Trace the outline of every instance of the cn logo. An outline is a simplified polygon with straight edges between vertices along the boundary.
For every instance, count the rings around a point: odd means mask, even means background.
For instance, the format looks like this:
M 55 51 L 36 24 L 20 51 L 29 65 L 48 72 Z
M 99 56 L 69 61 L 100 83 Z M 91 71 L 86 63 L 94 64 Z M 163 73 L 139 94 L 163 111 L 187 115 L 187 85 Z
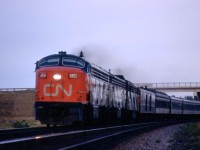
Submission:
M 58 96 L 58 93 L 59 89 L 64 92 L 65 95 L 67 96 L 71 96 L 72 94 L 72 86 L 70 83 L 69 87 L 69 91 L 67 91 L 63 88 L 61 84 L 57 84 L 56 87 L 56 89 L 54 93 L 49 93 L 47 92 L 47 88 L 55 87 L 54 86 L 54 84 L 45 84 L 44 87 L 44 95 L 47 96 Z

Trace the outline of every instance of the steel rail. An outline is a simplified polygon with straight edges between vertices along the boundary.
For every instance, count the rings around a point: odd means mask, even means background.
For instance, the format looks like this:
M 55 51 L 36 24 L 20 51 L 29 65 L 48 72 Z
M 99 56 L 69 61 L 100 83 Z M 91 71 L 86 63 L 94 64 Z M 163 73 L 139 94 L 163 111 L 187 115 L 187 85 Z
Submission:
M 127 125 L 117 126 L 102 128 L 88 129 L 84 130 L 67 132 L 61 133 L 53 133 L 44 135 L 40 135 L 29 137 L 17 139 L 2 141 L 0 143 L 0 148 L 6 148 L 6 149 L 14 147 L 19 149 L 22 148 L 22 149 L 27 147 L 28 145 L 29 149 L 32 149 L 42 148 L 44 147 L 48 149 L 50 148 L 53 149 L 69 149 L 73 148 L 74 149 L 90 145 L 92 145 L 91 143 L 99 142 L 99 141 L 123 134 L 140 130 L 144 130 L 145 126 L 147 127 L 145 128 L 155 127 L 162 124 L 169 124 L 173 122 L 165 121 L 160 122 L 143 123 L 137 124 L 133 124 Z
M 149 124 L 147 123 L 143 123 L 139 124 L 123 125 L 109 127 L 89 129 L 80 130 L 78 131 L 72 129 L 74 128 L 69 129 L 61 127 L 62 128 L 56 127 L 58 128 L 48 128 L 44 127 L 38 128 L 32 128 L 14 129 L 0 130 L 0 144 L 8 143 L 12 143 L 13 141 L 15 142 L 19 140 L 16 140 L 20 138 L 19 142 L 20 141 L 25 141 L 27 140 L 36 138 L 36 139 L 40 136 L 41 138 L 52 137 L 61 135 L 78 134 L 84 133 L 87 132 L 92 132 L 106 130 L 119 128 L 126 127 L 142 125 Z M 59 131 L 63 133 L 58 133 L 53 135 L 49 135 L 49 134 L 57 132 L 59 132 Z M 23 138 L 23 135 L 27 136 Z M 27 137 L 30 136 L 31 136 L 31 138 Z M 31 135 L 28 134 L 30 133 Z M 65 133 L 66 132 L 68 133 Z
M 61 150 L 78 149 L 93 149 L 95 147 L 96 143 L 98 143 L 102 141 L 102 143 L 107 139 L 113 139 L 113 137 L 119 136 L 123 134 L 131 133 L 131 132 L 140 130 L 144 130 L 148 128 L 151 129 L 149 128 L 160 126 L 165 124 L 166 126 L 166 123 L 170 123 L 168 122 L 161 122 L 163 123 L 157 122 L 159 123 L 155 123 L 151 124 L 153 123 L 147 124 L 149 123 L 145 124 L 140 124 L 143 126 L 131 129 L 126 129 L 122 131 L 116 132 L 111 134 L 105 135 L 89 140 L 79 143 L 75 144 L 65 147 L 58 149 Z M 102 148 L 98 148 L 96 149 L 100 149 Z
M 32 136 L 40 134 L 46 134 L 52 132 L 56 132 L 56 130 L 52 129 L 54 128 L 49 129 L 45 127 L 38 127 L 36 128 L 31 128 L 15 129 L 4 129 L 6 130 L 1 129 L 0 132 L 0 142 L 6 140 L 14 139 L 19 138 L 27 137 L 28 136 Z

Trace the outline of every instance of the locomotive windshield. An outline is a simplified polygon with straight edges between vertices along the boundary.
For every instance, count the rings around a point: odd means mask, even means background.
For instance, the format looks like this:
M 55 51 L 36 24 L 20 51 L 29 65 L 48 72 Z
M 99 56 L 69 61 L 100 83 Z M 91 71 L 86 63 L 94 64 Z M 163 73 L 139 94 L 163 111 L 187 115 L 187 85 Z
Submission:
M 48 56 L 42 59 L 36 63 L 36 70 L 41 67 L 45 67 L 58 66 L 64 66 L 75 67 L 83 69 L 83 70 L 87 71 L 85 67 L 87 64 L 82 58 L 71 55 L 66 55 L 66 54 L 64 55 L 56 55 Z
M 85 67 L 85 63 L 82 61 L 76 58 L 67 57 L 63 57 L 63 58 L 62 62 L 64 66 L 74 66 L 78 67 L 83 68 Z
M 42 59 L 39 63 L 39 67 L 48 66 L 52 66 L 60 64 L 59 63 L 59 59 L 61 58 L 57 57 L 49 57 L 51 58 Z

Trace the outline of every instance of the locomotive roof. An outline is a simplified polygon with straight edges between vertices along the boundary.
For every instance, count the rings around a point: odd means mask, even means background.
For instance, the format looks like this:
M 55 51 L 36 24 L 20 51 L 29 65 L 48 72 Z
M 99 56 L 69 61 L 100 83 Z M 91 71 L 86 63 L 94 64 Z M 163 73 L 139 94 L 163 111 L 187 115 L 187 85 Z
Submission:
M 183 98 L 179 97 L 170 96 L 171 99 L 174 100 L 183 100 Z
M 58 52 L 60 53 L 56 54 L 49 55 L 45 57 L 44 57 L 41 59 L 40 60 L 50 57 L 57 57 L 58 56 L 63 57 L 67 56 L 72 57 L 79 59 L 80 59 L 85 62 L 88 62 L 86 60 L 79 56 L 74 55 L 70 54 L 68 54 L 65 52 Z
M 169 97 L 169 95 L 165 93 L 160 91 L 156 91 L 156 95 L 161 95 Z
M 68 54 L 65 52 L 62 51 L 57 54 L 47 55 L 49 56 L 44 57 L 38 61 L 36 63 L 36 70 L 41 67 L 40 65 L 39 67 L 39 63 L 43 61 L 43 60 L 50 59 L 58 59 L 57 58 L 61 60 L 62 59 L 66 57 L 67 58 L 71 58 L 81 62 L 83 62 L 84 66 L 86 65 L 86 67 L 89 62 L 87 61 L 83 58 L 83 54 L 81 52 L 80 56 L 72 55 L 73 54 Z M 42 66 L 43 67 L 47 67 L 56 65 L 54 66 L 60 66 L 60 65 L 62 66 L 63 65 L 61 61 L 60 61 L 56 64 Z M 57 62 L 59 60 L 56 60 L 56 61 Z M 86 69 L 87 68 L 83 69 L 86 70 Z

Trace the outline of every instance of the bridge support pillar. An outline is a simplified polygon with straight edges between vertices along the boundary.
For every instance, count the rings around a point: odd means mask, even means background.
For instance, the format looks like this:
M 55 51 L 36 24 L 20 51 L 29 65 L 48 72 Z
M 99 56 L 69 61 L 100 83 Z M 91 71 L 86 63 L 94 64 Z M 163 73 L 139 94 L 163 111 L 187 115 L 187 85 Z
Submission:
M 196 99 L 200 100 L 200 92 L 194 92 L 193 94 L 195 98 Z

